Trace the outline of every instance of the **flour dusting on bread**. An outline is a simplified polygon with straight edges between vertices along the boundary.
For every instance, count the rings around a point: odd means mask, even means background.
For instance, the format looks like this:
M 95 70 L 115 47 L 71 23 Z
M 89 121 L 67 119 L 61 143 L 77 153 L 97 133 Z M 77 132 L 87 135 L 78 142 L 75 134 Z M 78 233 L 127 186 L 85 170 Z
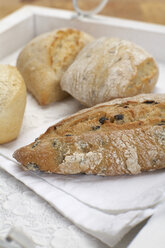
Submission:
M 103 175 L 137 174 L 141 172 L 165 168 L 165 94 L 159 94 L 157 95 L 149 94 L 147 95 L 141 95 L 124 99 L 120 99 L 97 105 L 91 108 L 79 112 L 65 119 L 48 129 L 45 134 L 41 135 L 38 140 L 27 146 L 21 148 L 14 153 L 14 157 L 25 167 L 29 169 L 29 163 L 34 165 L 33 169 L 55 173 L 62 174 L 74 174 L 81 173 Z
M 116 38 L 109 38 L 103 37 L 93 41 L 84 47 L 71 65 L 64 74 L 61 81 L 61 85 L 62 89 L 70 94 L 86 106 L 93 106 L 99 103 L 105 102 L 115 98 L 133 96 L 142 93 L 150 93 L 153 89 L 157 81 L 158 75 L 158 68 L 152 56 L 139 46 L 129 41 L 123 40 Z

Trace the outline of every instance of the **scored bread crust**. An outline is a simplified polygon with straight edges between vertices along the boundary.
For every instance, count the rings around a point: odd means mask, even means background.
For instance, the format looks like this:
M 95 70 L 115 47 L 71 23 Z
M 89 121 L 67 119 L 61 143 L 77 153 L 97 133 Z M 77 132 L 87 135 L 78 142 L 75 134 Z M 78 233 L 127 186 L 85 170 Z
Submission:
M 17 150 L 14 154 L 14 158 L 22 164 L 24 168 L 31 170 L 37 170 L 61 174 L 74 174 L 81 173 L 103 175 L 137 174 L 143 171 L 148 171 L 158 169 L 165 168 L 165 94 L 146 94 L 124 99 L 118 99 L 83 110 L 63 120 L 51 127 L 42 135 L 31 144 Z
M 89 42 L 94 39 L 91 36 L 83 32 L 73 29 L 63 29 L 55 30 L 51 32 L 43 34 L 35 38 L 28 44 L 25 47 L 20 54 L 17 61 L 17 66 L 23 77 L 25 81 L 27 88 L 33 95 L 41 105 L 46 105 L 64 98 L 69 95 L 67 93 L 61 90 L 60 83 L 61 78 L 64 72 L 73 61 L 77 55 L 80 50 Z
M 21 128 L 23 119 L 26 102 L 26 87 L 23 79 L 16 67 L 8 65 L 0 65 L 0 144 L 2 144 L 11 141 L 17 137 Z
M 109 38 L 103 37 L 93 41 L 85 47 L 82 50 L 78 55 L 70 67 L 66 71 L 63 76 L 61 82 L 61 88 L 70 94 L 86 106 L 91 106 L 117 98 L 128 97 L 143 93 L 150 93 L 153 89 L 157 81 L 158 75 L 158 68 L 152 56 L 139 46 L 129 41 L 123 40 L 116 38 Z

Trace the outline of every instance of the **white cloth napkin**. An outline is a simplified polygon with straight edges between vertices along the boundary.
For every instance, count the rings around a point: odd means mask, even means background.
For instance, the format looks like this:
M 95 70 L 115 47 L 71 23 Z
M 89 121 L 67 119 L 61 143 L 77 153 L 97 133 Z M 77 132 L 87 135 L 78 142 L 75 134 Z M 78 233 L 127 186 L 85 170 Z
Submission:
M 154 247 L 164 248 L 165 246 L 165 205 L 165 201 L 163 201 L 156 209 L 154 214 L 150 219 L 147 224 L 139 233 L 131 243 L 128 248 L 136 248 L 143 247 L 156 248 Z
M 46 200 L 61 213 L 83 230 L 91 234 L 110 246 L 114 246 L 131 228 L 152 214 L 154 210 L 154 206 L 162 200 L 165 187 L 165 170 L 152 173 L 146 173 L 136 176 L 129 176 L 107 177 L 81 175 L 67 176 L 28 172 L 23 171 L 12 157 L 13 152 L 18 148 L 31 142 L 42 133 L 51 125 L 55 124 L 56 120 L 66 115 L 76 112 L 81 106 L 74 100 L 70 98 L 60 103 L 53 104 L 48 107 L 41 107 L 36 102 L 29 94 L 28 99 L 23 126 L 19 138 L 11 143 L 0 146 L 0 167 L 2 168 L 21 181 Z

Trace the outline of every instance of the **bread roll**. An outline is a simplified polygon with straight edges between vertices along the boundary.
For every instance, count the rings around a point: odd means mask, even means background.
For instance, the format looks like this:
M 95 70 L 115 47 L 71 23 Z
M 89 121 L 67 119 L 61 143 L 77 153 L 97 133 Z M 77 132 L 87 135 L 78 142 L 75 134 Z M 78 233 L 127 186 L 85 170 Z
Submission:
M 161 95 L 155 95 L 149 94 L 130 98 L 116 100 L 95 106 L 91 108 L 83 110 L 67 118 L 51 127 L 33 143 L 18 150 L 14 153 L 14 158 L 22 164 L 24 168 L 31 170 L 37 170 L 61 174 L 75 174 L 79 173 L 94 174 L 106 176 L 110 175 L 137 174 L 142 172 L 165 168 L 165 94 Z
M 158 68 L 152 56 L 138 46 L 129 41 L 117 39 L 118 38 L 107 38 L 103 37 L 88 44 L 79 54 L 73 63 L 64 74 L 61 81 L 61 88 L 70 94 L 86 106 L 91 106 L 117 98 L 120 98 L 132 96 L 142 93 L 148 93 L 152 91 L 157 81 L 158 75 Z
M 17 66 L 23 77 L 25 81 L 27 88 L 33 95 L 41 105 L 46 105 L 56 101 L 60 100 L 67 96 L 66 92 L 63 92 L 60 87 L 60 81 L 62 76 L 64 72 L 73 61 L 79 52 L 87 43 L 93 39 L 90 35 L 80 31 L 72 29 L 62 29 L 60 30 L 56 30 L 49 33 L 43 34 L 37 37 L 27 44 L 20 54 L 17 61 Z
M 26 89 L 24 81 L 18 70 L 14 66 L 4 65 L 0 65 L 0 144 L 2 144 L 10 141 L 14 139 L 18 136 L 22 123 L 25 108 L 26 102 Z

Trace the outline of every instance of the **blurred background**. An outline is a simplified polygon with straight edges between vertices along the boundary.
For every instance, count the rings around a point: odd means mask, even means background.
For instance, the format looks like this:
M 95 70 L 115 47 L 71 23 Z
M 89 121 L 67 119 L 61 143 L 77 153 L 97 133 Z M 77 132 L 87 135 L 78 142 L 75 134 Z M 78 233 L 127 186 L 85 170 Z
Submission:
M 108 4 L 100 14 L 108 16 L 117 17 L 148 22 L 154 23 L 161 24 L 165 25 L 165 0 L 109 0 Z M 0 0 L 0 18 L 2 18 L 23 6 L 28 4 L 33 5 L 44 6 L 63 9 L 69 10 L 73 10 L 72 0 Z M 88 10 L 97 6 L 100 2 L 100 0 L 79 0 L 79 7 L 85 10 Z

